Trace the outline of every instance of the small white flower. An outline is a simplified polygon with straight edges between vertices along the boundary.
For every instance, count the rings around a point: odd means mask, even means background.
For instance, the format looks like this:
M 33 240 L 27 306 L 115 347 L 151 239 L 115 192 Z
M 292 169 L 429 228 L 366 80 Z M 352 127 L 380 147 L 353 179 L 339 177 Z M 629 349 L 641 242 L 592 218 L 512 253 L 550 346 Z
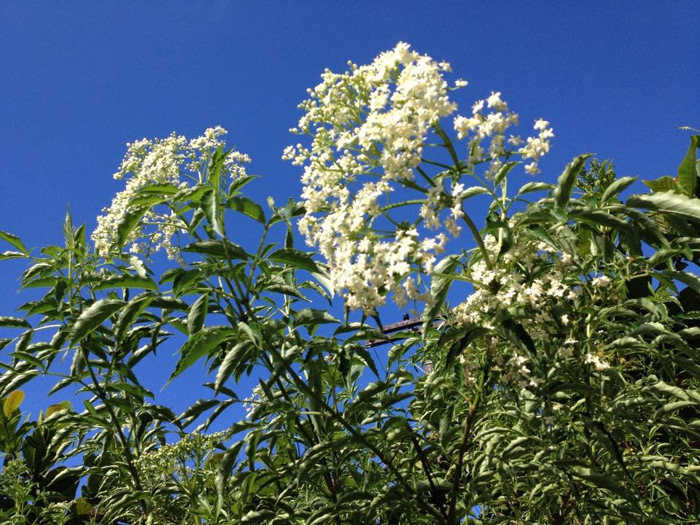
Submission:
M 605 276 L 600 276 L 593 279 L 592 278 L 591 285 L 594 287 L 601 288 L 605 287 L 610 284 L 611 280 L 609 277 Z

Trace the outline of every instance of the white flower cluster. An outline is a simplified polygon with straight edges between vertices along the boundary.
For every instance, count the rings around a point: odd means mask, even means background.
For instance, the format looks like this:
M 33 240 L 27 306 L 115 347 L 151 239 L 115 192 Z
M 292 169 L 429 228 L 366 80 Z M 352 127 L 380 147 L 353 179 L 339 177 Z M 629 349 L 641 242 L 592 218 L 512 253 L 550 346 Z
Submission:
M 604 300 L 610 304 L 618 301 L 616 294 L 608 288 L 612 280 L 606 275 L 591 276 L 584 280 L 577 269 L 571 266 L 572 254 L 558 252 L 551 246 L 532 237 L 514 232 L 513 246 L 498 259 L 499 243 L 493 235 L 487 235 L 484 240 L 485 247 L 496 263 L 489 270 L 482 260 L 471 265 L 468 276 L 474 287 L 473 293 L 453 310 L 454 323 L 483 327 L 493 331 L 477 349 L 466 349 L 459 362 L 471 363 L 482 350 L 493 357 L 496 369 L 501 370 L 505 381 L 514 383 L 523 388 L 536 388 L 544 379 L 543 370 L 534 370 L 529 356 L 523 355 L 510 339 L 498 336 L 498 329 L 505 318 L 515 317 L 538 347 L 556 350 L 549 358 L 562 361 L 572 358 L 591 365 L 598 373 L 611 367 L 600 353 L 586 350 L 604 346 L 606 338 L 605 332 L 597 332 L 586 337 L 585 344 L 580 344 L 573 321 L 583 294 L 592 296 L 589 300 Z M 464 372 L 469 376 L 471 369 L 467 367 Z
M 340 74 L 325 70 L 320 85 L 309 91 L 310 98 L 300 105 L 304 113 L 293 133 L 311 135 L 310 147 L 299 144 L 287 148 L 282 157 L 304 167 L 302 192 L 306 213 L 300 221 L 300 228 L 309 245 L 317 247 L 328 262 L 333 288 L 345 296 L 347 306 L 369 312 L 384 304 L 388 294 L 393 292 L 394 300 L 401 308 L 408 300 L 429 300 L 429 296 L 410 274 L 413 270 L 430 274 L 449 237 L 457 237 L 461 230 L 459 223 L 465 216 L 462 204 L 465 188 L 459 178 L 473 171 L 477 164 L 489 161 L 487 177 L 491 177 L 510 155 L 517 153 L 532 163 L 525 169 L 536 173 L 538 160 L 549 148 L 549 140 L 554 134 L 542 119 L 535 124 L 540 137 L 528 139 L 521 151 L 512 150 L 523 140 L 513 135 L 506 141 L 506 131 L 519 120 L 497 93 L 475 104 L 470 118 L 458 117 L 453 122 L 459 139 L 467 141 L 469 152 L 467 166 L 460 160 L 453 169 L 430 175 L 423 169 L 424 153 L 430 141 L 439 136 L 446 146 L 453 147 L 439 125 L 440 120 L 453 114 L 458 106 L 449 97 L 450 91 L 468 85 L 461 79 L 450 86 L 443 76 L 451 67 L 413 51 L 404 43 L 399 43 L 393 50 L 383 53 L 367 66 L 350 65 L 350 71 Z M 420 198 L 411 202 L 420 205 L 420 222 L 410 225 L 387 214 L 410 191 L 422 192 Z
M 578 298 L 582 290 L 580 286 L 573 286 L 568 282 L 565 264 L 550 265 L 548 271 L 529 279 L 524 276 L 532 274 L 537 265 L 549 261 L 552 249 L 549 245 L 537 242 L 522 235 L 501 258 L 498 264 L 489 271 L 483 261 L 475 262 L 470 269 L 470 279 L 476 289 L 466 300 L 455 308 L 453 313 L 457 322 L 495 328 L 489 319 L 494 312 L 512 307 L 526 308 L 533 312 L 532 318 L 523 320 L 523 324 L 532 337 L 546 342 L 550 340 L 550 332 L 556 328 L 557 324 L 546 305 L 567 300 L 571 301 Z M 484 245 L 495 259 L 499 247 L 497 239 L 491 235 L 484 237 Z M 513 271 L 513 266 L 517 266 L 522 271 Z
M 164 445 L 156 449 L 141 454 L 136 460 L 136 466 L 141 474 L 148 480 L 157 482 L 165 476 L 174 475 L 184 477 L 187 472 L 180 470 L 195 458 L 202 459 L 214 453 L 217 447 L 231 435 L 225 430 L 217 433 L 207 434 L 202 434 L 198 432 L 194 432 L 182 437 L 175 443 Z
M 259 384 L 252 388 L 251 395 L 243 400 L 243 407 L 246 413 L 245 418 L 247 420 L 251 420 L 253 413 L 258 406 L 262 401 L 262 396 L 264 395 L 264 391 L 261 385 Z
M 185 136 L 173 134 L 163 139 L 145 139 L 127 144 L 127 152 L 118 170 L 114 175 L 115 180 L 126 179 L 126 188 L 115 196 L 110 206 L 103 209 L 104 214 L 97 218 L 98 225 L 92 235 L 96 253 L 106 257 L 117 248 L 118 230 L 130 210 L 134 209 L 133 199 L 143 187 L 155 184 L 171 184 L 182 190 L 187 189 L 190 183 L 198 184 L 206 181 L 206 172 L 213 153 L 225 144 L 221 137 L 227 132 L 222 127 L 216 126 L 205 131 L 203 135 L 188 141 Z M 185 229 L 185 224 L 172 209 L 162 213 L 152 208 L 145 213 L 138 227 L 133 230 L 126 240 L 132 253 L 150 253 L 164 249 L 171 260 L 179 257 L 179 250 L 172 240 L 173 236 Z M 224 179 L 228 181 L 245 175 L 244 164 L 251 161 L 246 155 L 234 151 L 227 153 L 223 168 Z
M 486 179 L 492 179 L 498 170 L 503 164 L 503 159 L 511 153 L 507 146 L 516 147 L 522 144 L 523 140 L 518 135 L 510 135 L 506 140 L 506 132 L 510 127 L 518 124 L 518 114 L 510 111 L 506 102 L 502 100 L 500 92 L 495 92 L 485 100 L 479 100 L 472 106 L 472 117 L 457 116 L 454 120 L 454 127 L 459 139 L 467 139 L 469 155 L 468 160 L 468 165 L 473 168 L 477 164 L 488 161 L 489 165 L 485 173 Z M 553 131 L 548 122 L 540 119 L 535 122 L 534 129 L 540 132 L 538 137 L 528 137 L 523 148 L 517 151 L 523 159 L 532 161 L 524 168 L 529 175 L 539 173 L 538 162 L 550 149 L 550 140 L 554 135 Z
M 387 292 L 392 291 L 398 303 L 422 297 L 415 281 L 410 279 L 401 282 L 411 270 L 412 262 L 429 272 L 448 239 L 444 232 L 421 240 L 416 228 L 400 228 L 393 237 L 376 235 L 370 226 L 382 213 L 381 201 L 389 202 L 389 195 L 405 182 L 414 180 L 414 169 L 421 163 L 425 141 L 433 125 L 456 110 L 456 105 L 448 97 L 449 86 L 441 73 L 449 70 L 449 64 L 436 62 L 411 50 L 407 44 L 399 43 L 394 49 L 377 57 L 371 65 L 359 67 L 351 63 L 351 71 L 339 75 L 326 70 L 322 76 L 323 82 L 309 92 L 311 98 L 299 106 L 306 111 L 294 132 L 313 136 L 312 145 L 308 149 L 300 144 L 286 149 L 283 157 L 304 166 L 302 195 L 307 213 L 300 222 L 300 228 L 310 245 L 317 246 L 328 261 L 334 290 L 345 292 L 348 307 L 370 311 L 384 303 Z M 438 180 L 435 187 L 429 191 L 420 213 L 427 227 L 434 230 L 444 226 L 439 217 L 441 209 L 455 207 L 448 221 L 448 230 L 455 234 L 460 230 L 455 221 L 461 215 L 461 207 L 443 191 L 442 182 Z M 365 183 L 355 193 L 350 187 L 361 175 L 376 179 Z

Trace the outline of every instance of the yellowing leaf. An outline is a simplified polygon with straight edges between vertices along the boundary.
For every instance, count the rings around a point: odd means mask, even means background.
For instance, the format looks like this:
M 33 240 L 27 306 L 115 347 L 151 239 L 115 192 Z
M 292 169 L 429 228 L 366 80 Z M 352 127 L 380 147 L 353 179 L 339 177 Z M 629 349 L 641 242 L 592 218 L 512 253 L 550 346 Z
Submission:
M 6 417 L 10 417 L 19 407 L 23 401 L 25 396 L 24 392 L 20 390 L 17 390 L 10 393 L 5 400 L 3 406 L 3 412 Z

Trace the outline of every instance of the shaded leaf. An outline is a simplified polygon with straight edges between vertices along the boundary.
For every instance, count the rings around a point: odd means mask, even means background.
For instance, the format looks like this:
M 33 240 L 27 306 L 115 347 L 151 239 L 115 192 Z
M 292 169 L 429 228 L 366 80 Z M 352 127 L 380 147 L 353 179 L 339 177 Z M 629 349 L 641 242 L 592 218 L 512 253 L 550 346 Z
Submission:
M 175 369 L 169 380 L 170 381 L 194 364 L 198 360 L 207 355 L 225 341 L 237 338 L 237 333 L 234 329 L 223 326 L 216 326 L 214 327 L 204 328 L 188 339 L 179 351 L 180 357 Z
M 10 327 L 27 328 L 31 328 L 30 323 L 26 320 L 21 318 L 6 316 L 0 316 L 0 327 Z
M 666 213 L 681 216 L 696 221 L 700 221 L 700 199 L 673 192 L 660 192 L 651 194 L 638 194 L 630 196 L 627 202 L 629 206 L 639 207 L 662 213 Z
M 586 160 L 592 155 L 588 154 L 584 154 L 576 157 L 572 162 L 568 164 L 563 172 L 558 179 L 556 187 L 553 194 L 555 202 L 559 207 L 563 207 L 568 203 L 578 176 L 584 167 Z
M 187 318 L 187 328 L 190 335 L 194 334 L 202 329 L 208 310 L 208 294 L 203 294 L 193 303 L 189 310 Z
M 291 248 L 285 248 L 276 251 L 269 255 L 269 259 L 273 261 L 282 263 L 301 269 L 311 272 L 318 272 L 321 270 L 310 255 L 302 251 Z
M 20 238 L 16 235 L 0 230 L 0 239 L 1 239 L 7 242 L 15 248 L 24 254 L 28 256 L 29 252 L 22 242 Z
M 119 309 L 125 305 L 125 301 L 108 299 L 101 299 L 92 304 L 90 307 L 83 311 L 73 325 L 71 333 L 71 340 L 74 342 L 79 342 L 92 332 Z
M 264 212 L 261 206 L 254 201 L 246 197 L 240 196 L 234 196 L 228 200 L 226 205 L 231 209 L 239 212 L 263 224 L 264 224 L 266 220 Z

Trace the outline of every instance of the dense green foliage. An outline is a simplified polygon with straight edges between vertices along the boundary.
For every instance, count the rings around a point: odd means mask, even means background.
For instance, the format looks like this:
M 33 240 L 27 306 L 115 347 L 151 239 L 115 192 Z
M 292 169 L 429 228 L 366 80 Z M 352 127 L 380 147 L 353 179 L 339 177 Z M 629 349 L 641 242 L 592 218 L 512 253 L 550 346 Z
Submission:
M 677 176 L 646 183 L 653 192 L 620 197 L 635 179 L 616 176 L 611 164 L 577 156 L 554 184 L 530 182 L 509 193 L 510 161 L 483 179 L 459 153 L 455 141 L 435 123 L 430 137 L 449 160 L 421 161 L 420 174 L 431 181 L 474 179 L 459 199 L 488 198 L 489 213 L 481 222 L 464 217 L 477 245 L 442 257 L 430 272 L 410 267 L 430 284 L 421 330 L 382 334 L 378 311 L 336 319 L 326 307 L 342 303 L 342 290 L 329 291 L 329 268 L 316 254 L 295 246 L 295 220 L 307 212 L 302 203 L 260 205 L 242 193 L 252 178 L 240 173 L 225 180 L 227 152 L 221 147 L 211 149 L 196 167 L 202 175 L 187 188 L 167 180 L 136 187 L 114 233 L 115 250 L 95 252 L 81 227 L 66 217 L 63 246 L 46 246 L 35 255 L 13 234 L 0 233 L 11 248 L 2 257 L 29 259 L 21 287 L 41 291 L 41 297 L 21 306 L 22 317 L 1 317 L 4 374 L 0 378 L 0 449 L 4 457 L 0 485 L 0 514 L 6 523 L 190 524 L 195 523 L 361 524 L 390 523 L 696 523 L 700 514 L 700 280 L 696 273 L 700 247 L 700 168 L 695 135 Z M 171 380 L 205 360 L 211 373 L 203 380 L 212 393 L 178 415 L 159 403 L 138 377 L 139 361 L 168 358 L 159 349 L 180 344 Z M 123 250 L 147 218 L 178 218 L 177 264 L 155 274 L 148 261 Z M 82 400 L 51 405 L 33 421 L 21 413 L 22 398 L 32 396 L 32 380 L 54 379 L 53 391 Z M 253 225 L 261 231 L 257 249 L 244 249 L 229 232 L 234 222 Z M 243 404 L 248 414 L 214 434 L 210 425 Z M 252 397 L 237 396 L 237 382 L 248 375 L 260 379 Z

